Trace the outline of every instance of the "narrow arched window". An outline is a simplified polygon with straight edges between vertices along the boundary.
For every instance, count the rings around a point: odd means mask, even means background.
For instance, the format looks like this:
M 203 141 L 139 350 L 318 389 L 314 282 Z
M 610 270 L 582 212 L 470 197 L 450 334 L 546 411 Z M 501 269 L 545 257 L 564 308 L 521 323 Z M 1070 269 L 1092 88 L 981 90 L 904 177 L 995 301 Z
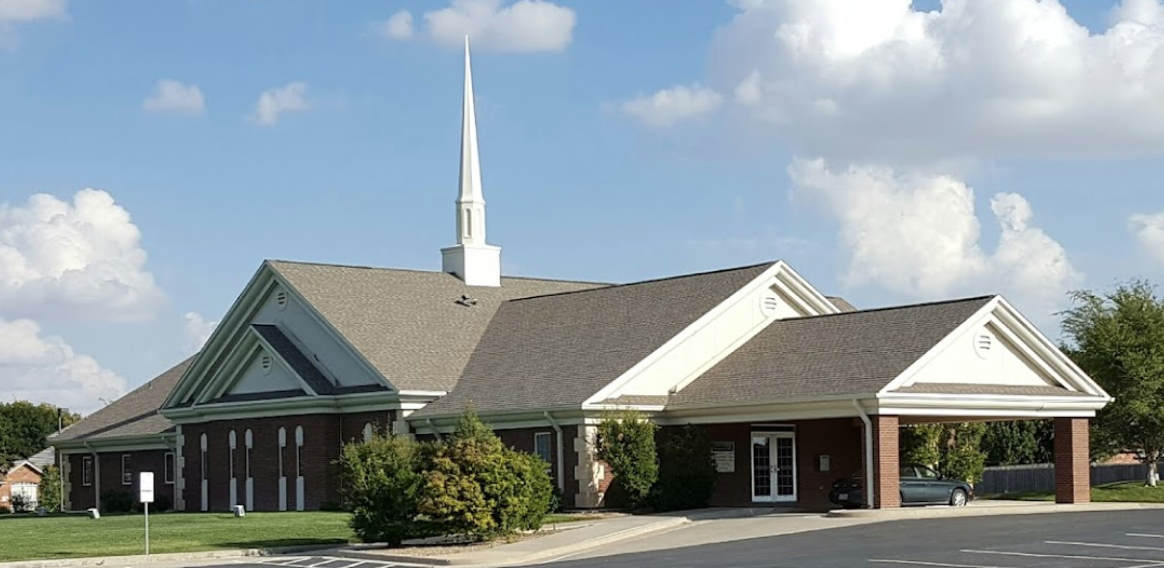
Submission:
M 364 426 L 363 433 L 364 441 L 367 442 L 371 441 L 374 435 L 374 428 L 371 422 L 367 422 Z
M 228 435 L 229 449 L 229 478 L 233 480 L 235 477 L 235 463 L 237 443 L 237 436 L 235 431 L 231 430 Z

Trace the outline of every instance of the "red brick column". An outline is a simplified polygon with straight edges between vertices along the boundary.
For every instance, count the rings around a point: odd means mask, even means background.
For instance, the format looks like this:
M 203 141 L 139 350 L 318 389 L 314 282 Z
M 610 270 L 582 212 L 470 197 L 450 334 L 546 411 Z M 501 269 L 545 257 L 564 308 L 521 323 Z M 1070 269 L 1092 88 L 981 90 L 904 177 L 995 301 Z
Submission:
M 1056 502 L 1067 504 L 1082 504 L 1090 502 L 1089 422 L 1087 418 L 1055 418 L 1054 423 L 1054 461 Z
M 873 459 L 875 491 L 873 507 L 879 509 L 901 507 L 900 494 L 899 441 L 899 420 L 897 416 L 870 416 L 874 432 L 873 447 Z

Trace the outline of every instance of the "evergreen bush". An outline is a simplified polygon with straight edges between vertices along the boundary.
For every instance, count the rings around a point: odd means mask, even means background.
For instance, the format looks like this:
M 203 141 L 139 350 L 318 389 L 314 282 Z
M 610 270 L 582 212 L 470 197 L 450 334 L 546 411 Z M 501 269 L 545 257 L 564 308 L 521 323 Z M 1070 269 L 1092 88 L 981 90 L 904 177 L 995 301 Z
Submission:
M 705 428 L 689 424 L 679 428 L 667 428 L 660 430 L 658 437 L 658 479 L 651 490 L 650 504 L 658 511 L 668 511 L 694 509 L 707 507 L 713 495 L 717 475 L 714 461 L 711 455 L 710 440 Z
M 349 525 L 362 542 L 384 542 L 393 547 L 399 547 L 404 539 L 424 532 L 417 523 L 419 492 L 422 478 L 419 470 L 420 456 L 418 444 L 404 437 L 376 436 L 369 441 L 344 445 L 340 458 L 341 501 L 343 509 L 351 514 Z
M 632 410 L 623 410 L 608 413 L 598 425 L 596 456 L 610 467 L 617 481 L 625 492 L 632 508 L 645 506 L 649 493 L 659 476 L 659 467 L 655 436 L 657 425 L 640 412 Z

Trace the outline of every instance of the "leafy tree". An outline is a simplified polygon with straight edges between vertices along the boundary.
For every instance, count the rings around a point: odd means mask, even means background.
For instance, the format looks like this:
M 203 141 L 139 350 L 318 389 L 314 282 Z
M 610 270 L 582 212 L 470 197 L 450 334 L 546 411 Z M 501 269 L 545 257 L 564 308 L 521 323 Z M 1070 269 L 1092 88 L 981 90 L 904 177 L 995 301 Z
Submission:
M 1064 313 L 1062 327 L 1069 342 L 1064 348 L 1077 364 L 1115 399 L 1096 414 L 1097 441 L 1100 448 L 1139 451 L 1148 467 L 1147 485 L 1156 486 L 1157 464 L 1164 454 L 1164 302 L 1155 295 L 1153 287 L 1145 281 L 1133 280 L 1104 295 L 1089 291 L 1072 292 L 1073 307 Z
M 943 425 L 939 424 L 918 424 L 902 426 L 899 430 L 899 441 L 900 461 L 904 464 L 923 464 L 937 469 L 941 456 L 939 441 L 942 437 Z
M 0 464 L 9 464 L 19 459 L 27 458 L 48 447 L 46 437 L 58 430 L 58 408 L 46 403 L 36 404 L 26 401 L 18 400 L 10 403 L 0 403 Z M 79 420 L 80 416 L 62 409 L 60 418 L 63 426 L 67 426 Z
M 51 512 L 59 512 L 63 510 L 61 490 L 61 481 L 60 470 L 54 464 L 46 467 L 43 471 L 42 477 L 38 487 L 38 504 Z
M 987 463 L 1001 465 L 1018 465 L 1047 463 L 1053 460 L 1053 423 L 1047 420 L 995 422 L 987 424 L 981 447 L 986 454 Z
M 632 507 L 639 507 L 645 504 L 648 494 L 658 478 L 659 468 L 655 436 L 657 425 L 640 412 L 629 410 L 611 412 L 598 424 L 597 449 L 597 457 L 611 468 L 618 481 L 626 491 Z
M 658 479 L 651 490 L 650 502 L 656 509 L 662 511 L 693 509 L 706 507 L 710 501 L 714 491 L 717 473 L 711 453 L 710 439 L 705 428 L 689 424 L 679 428 L 666 428 L 661 430 L 657 438 L 659 465 Z
M 377 435 L 367 442 L 344 445 L 339 462 L 343 508 L 351 514 L 349 524 L 357 536 L 364 542 L 385 542 L 392 547 L 399 547 L 404 539 L 421 532 L 416 522 L 421 481 L 419 445 L 406 437 Z
M 901 428 L 899 437 L 901 462 L 928 465 L 935 468 L 943 476 L 965 480 L 972 484 L 981 480 L 984 471 L 986 454 L 981 449 L 982 439 L 987 427 L 982 423 L 946 423 L 940 424 L 911 425 Z

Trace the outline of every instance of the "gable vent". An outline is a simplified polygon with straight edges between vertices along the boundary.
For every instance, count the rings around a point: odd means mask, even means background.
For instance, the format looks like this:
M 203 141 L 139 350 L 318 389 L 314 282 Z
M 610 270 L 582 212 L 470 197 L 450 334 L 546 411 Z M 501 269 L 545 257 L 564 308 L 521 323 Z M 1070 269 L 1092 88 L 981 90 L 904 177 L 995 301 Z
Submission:
M 984 332 L 979 332 L 974 339 L 974 349 L 976 354 L 983 359 L 987 358 L 991 353 L 993 348 L 994 338 L 990 333 Z
M 275 301 L 280 310 L 284 309 L 287 304 L 287 291 L 281 290 L 276 293 L 275 297 Z
M 780 305 L 779 298 L 773 294 L 764 295 L 760 300 L 760 311 L 766 316 L 771 316 L 777 311 Z
M 264 374 L 269 374 L 271 370 L 272 366 L 272 360 L 270 355 L 263 354 L 260 359 L 260 365 L 262 370 Z

